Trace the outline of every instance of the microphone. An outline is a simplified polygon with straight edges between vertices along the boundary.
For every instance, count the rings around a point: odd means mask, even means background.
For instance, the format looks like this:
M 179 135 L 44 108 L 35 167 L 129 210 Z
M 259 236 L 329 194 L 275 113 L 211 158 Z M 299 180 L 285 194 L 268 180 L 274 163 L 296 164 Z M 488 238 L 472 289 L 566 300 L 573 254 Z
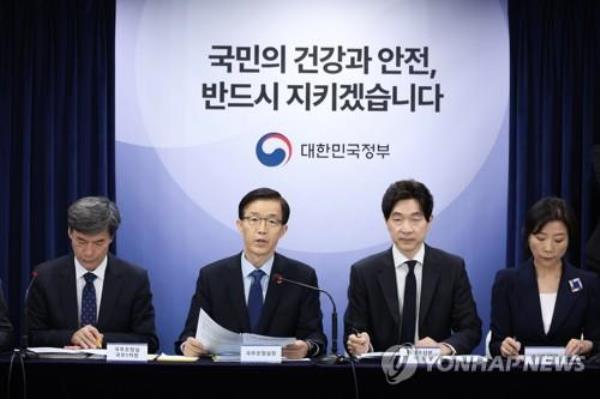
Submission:
M 338 353 L 337 349 L 337 336 L 338 332 L 337 327 L 337 310 L 335 302 L 330 293 L 323 289 L 301 282 L 283 277 L 280 273 L 275 273 L 272 277 L 272 281 L 279 285 L 283 283 L 283 282 L 292 284 L 325 294 L 329 299 L 332 306 L 331 323 L 332 327 L 331 348 L 331 358 L 326 357 L 325 361 L 335 363 L 341 363 L 345 358 Z
M 7 378 L 7 397 L 10 397 L 10 390 L 13 379 L 13 364 L 17 361 L 20 366 L 22 385 L 22 397 L 27 398 L 27 387 L 25 365 L 25 359 L 37 358 L 38 354 L 28 350 L 28 307 L 29 293 L 34 281 L 39 274 L 36 270 L 31 273 L 31 279 L 25 291 L 22 319 L 21 333 L 19 345 L 14 348 L 10 359 Z
M 40 272 L 34 271 L 31 274 L 31 279 L 26 289 L 24 299 L 24 314 L 23 323 L 21 336 L 20 349 L 22 354 L 26 357 L 37 357 L 37 354 L 28 350 L 29 344 L 29 323 L 28 306 L 30 291 L 35 280 L 38 276 Z

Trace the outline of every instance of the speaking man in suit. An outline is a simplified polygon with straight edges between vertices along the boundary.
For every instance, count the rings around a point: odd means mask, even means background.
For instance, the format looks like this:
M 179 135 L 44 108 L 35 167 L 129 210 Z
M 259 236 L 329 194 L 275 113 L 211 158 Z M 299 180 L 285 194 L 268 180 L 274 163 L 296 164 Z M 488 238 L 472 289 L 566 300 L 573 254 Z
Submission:
M 348 307 L 345 314 L 345 330 L 347 351 L 355 356 L 370 351 L 384 351 L 394 345 L 410 343 L 418 346 L 439 347 L 442 355 L 470 353 L 481 339 L 481 321 L 478 317 L 463 259 L 425 244 L 425 240 L 432 220 L 433 198 L 425 184 L 412 180 L 404 180 L 393 183 L 384 194 L 382 202 L 383 216 L 393 244 L 391 248 L 363 259 L 352 266 L 348 291 Z
M 243 240 L 243 252 L 205 266 L 200 270 L 195 293 L 192 298 L 184 329 L 175 345 L 176 349 L 187 356 L 197 356 L 205 354 L 206 350 L 195 336 L 200 309 L 204 310 L 209 316 L 223 327 L 236 332 L 249 332 L 271 336 L 296 337 L 296 342 L 283 348 L 283 355 L 289 358 L 315 357 L 325 352 L 326 340 L 322 330 L 322 317 L 318 292 L 291 284 L 279 284 L 271 277 L 278 275 L 313 286 L 318 284 L 315 270 L 309 266 L 275 252 L 278 242 L 286 232 L 290 211 L 288 203 L 278 192 L 268 188 L 260 188 L 247 193 L 239 203 L 237 226 Z
M 73 346 L 88 349 L 104 347 L 108 342 L 125 342 L 148 343 L 149 353 L 158 350 L 158 339 L 155 332 L 155 318 L 149 279 L 146 271 L 109 253 L 109 248 L 121 220 L 119 210 L 113 202 L 103 197 L 84 197 L 74 202 L 68 209 L 68 231 L 73 253 L 41 264 L 35 270 L 28 297 L 27 314 L 29 346 Z

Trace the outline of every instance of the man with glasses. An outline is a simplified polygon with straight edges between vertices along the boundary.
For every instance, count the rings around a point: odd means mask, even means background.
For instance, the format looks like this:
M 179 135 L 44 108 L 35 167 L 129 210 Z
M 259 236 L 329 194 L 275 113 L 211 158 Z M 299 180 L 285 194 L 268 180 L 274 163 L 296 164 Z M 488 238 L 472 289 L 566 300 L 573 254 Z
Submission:
M 218 261 L 201 268 L 184 329 L 175 345 L 175 349 L 187 356 L 197 356 L 206 354 L 206 350 L 195 336 L 200 309 L 204 310 L 213 320 L 225 328 L 239 333 L 244 332 L 283 337 L 296 336 L 296 342 L 283 348 L 283 355 L 288 358 L 315 357 L 325 352 L 326 340 L 322 330 L 322 317 L 318 292 L 291 284 L 279 284 L 271 277 L 278 275 L 313 286 L 318 286 L 315 270 L 309 266 L 275 252 L 278 242 L 286 232 L 290 211 L 288 203 L 277 191 L 267 188 L 258 188 L 246 194 L 239 203 L 237 228 L 243 239 L 243 252 Z

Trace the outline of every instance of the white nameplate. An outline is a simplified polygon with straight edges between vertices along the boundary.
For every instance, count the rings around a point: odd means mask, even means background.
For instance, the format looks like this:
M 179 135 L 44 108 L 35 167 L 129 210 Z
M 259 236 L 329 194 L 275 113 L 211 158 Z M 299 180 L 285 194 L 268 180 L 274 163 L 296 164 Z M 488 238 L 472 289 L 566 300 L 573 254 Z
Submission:
M 428 358 L 436 358 L 441 356 L 441 351 L 439 347 L 415 347 L 415 355 L 417 359 Z
M 282 350 L 281 346 L 241 346 L 241 355 L 240 359 L 241 363 L 245 363 L 249 362 L 256 363 L 256 362 L 263 363 L 282 363 Z
M 412 347 L 401 347 L 397 353 L 401 356 L 406 356 L 415 357 L 416 359 L 435 358 L 441 356 L 441 352 L 440 348 L 436 347 L 416 347 L 410 346 Z
M 107 343 L 107 361 L 123 361 L 146 362 L 148 358 L 148 347 L 147 343 Z
M 527 356 L 565 356 L 565 347 L 546 347 L 536 346 L 538 347 L 530 346 L 526 346 L 524 350 L 524 355 Z

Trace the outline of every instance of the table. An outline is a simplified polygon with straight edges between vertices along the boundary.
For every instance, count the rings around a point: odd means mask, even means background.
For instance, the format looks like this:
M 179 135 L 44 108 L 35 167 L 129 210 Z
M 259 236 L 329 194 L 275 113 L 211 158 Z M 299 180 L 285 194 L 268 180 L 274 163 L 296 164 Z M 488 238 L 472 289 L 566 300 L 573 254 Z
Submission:
M 209 359 L 202 359 L 193 363 L 108 363 L 103 360 L 25 359 L 27 398 L 116 398 L 163 397 L 171 399 L 215 397 L 214 392 L 221 392 L 217 397 L 230 398 L 272 397 L 283 398 L 331 398 L 338 399 L 355 397 L 352 367 L 351 363 L 335 364 L 323 364 L 316 361 L 270 365 L 264 364 L 214 363 Z M 472 393 L 468 396 L 494 394 L 513 394 L 523 392 L 524 388 L 555 394 L 566 386 L 577 387 L 578 391 L 597 388 L 600 375 L 600 364 L 589 364 L 581 371 L 533 371 L 515 367 L 510 369 L 459 369 L 457 364 L 448 364 L 438 367 L 419 366 L 410 378 L 396 385 L 388 384 L 379 361 L 355 363 L 360 398 L 387 397 L 410 393 L 442 395 Z M 0 398 L 6 396 L 7 378 L 10 356 L 0 356 Z M 10 396 L 20 399 L 22 392 L 22 381 L 19 366 L 14 365 Z

